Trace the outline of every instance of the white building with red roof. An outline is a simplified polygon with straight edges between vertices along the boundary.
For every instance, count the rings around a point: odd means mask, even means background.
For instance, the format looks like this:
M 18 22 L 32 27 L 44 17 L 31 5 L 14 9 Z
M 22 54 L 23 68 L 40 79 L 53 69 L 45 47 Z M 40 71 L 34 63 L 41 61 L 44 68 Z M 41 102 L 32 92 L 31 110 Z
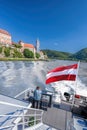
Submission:
M 28 49 L 34 53 L 35 55 L 36 50 L 33 44 L 25 43 L 21 41 L 19 41 L 19 45 L 20 43 L 22 47 L 21 49 L 22 53 L 24 49 Z
M 11 44 L 12 43 L 11 38 L 11 36 L 6 30 L 0 29 L 0 43 L 3 44 Z
M 23 49 L 28 49 L 34 53 L 34 57 L 35 57 L 35 53 L 38 52 L 40 54 L 40 58 L 44 59 L 44 56 L 42 52 L 40 52 L 40 42 L 37 38 L 36 42 L 36 46 L 32 45 L 34 44 L 25 43 L 21 41 L 17 42 L 23 47 L 19 50 L 22 52 L 25 50 Z M 12 42 L 12 38 L 9 32 L 5 31 L 7 30 L 0 29 L 0 42 L 3 46 L 4 45 L 8 47 L 10 44 L 10 47 L 14 47 L 12 45 L 16 43 Z

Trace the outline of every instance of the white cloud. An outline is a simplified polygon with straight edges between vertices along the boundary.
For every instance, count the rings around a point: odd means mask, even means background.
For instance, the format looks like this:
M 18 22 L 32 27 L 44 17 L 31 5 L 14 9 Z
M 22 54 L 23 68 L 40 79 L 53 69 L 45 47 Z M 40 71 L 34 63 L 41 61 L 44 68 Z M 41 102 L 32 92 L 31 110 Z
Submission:
M 58 46 L 58 43 L 56 42 L 53 44 L 56 46 Z

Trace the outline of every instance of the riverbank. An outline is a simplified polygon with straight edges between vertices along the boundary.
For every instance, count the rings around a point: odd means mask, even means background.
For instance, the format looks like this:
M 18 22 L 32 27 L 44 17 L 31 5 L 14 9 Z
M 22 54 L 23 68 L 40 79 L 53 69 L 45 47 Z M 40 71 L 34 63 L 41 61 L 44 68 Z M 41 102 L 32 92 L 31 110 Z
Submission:
M 49 59 L 40 59 L 28 58 L 0 58 L 0 61 L 49 61 Z
M 0 58 L 0 61 L 49 61 L 47 62 L 51 61 L 55 61 L 59 59 L 48 59 L 50 58 L 46 59 L 40 59 L 28 58 L 8 58 L 4 57 L 6 58 Z M 87 61 L 83 60 L 85 61 L 79 61 L 81 62 L 86 63 Z M 76 61 L 74 60 L 68 60 L 70 61 Z M 62 60 L 61 58 L 60 62 Z M 67 60 L 63 60 L 66 61 L 67 61 Z M 76 60 L 77 61 L 78 63 L 78 60 Z

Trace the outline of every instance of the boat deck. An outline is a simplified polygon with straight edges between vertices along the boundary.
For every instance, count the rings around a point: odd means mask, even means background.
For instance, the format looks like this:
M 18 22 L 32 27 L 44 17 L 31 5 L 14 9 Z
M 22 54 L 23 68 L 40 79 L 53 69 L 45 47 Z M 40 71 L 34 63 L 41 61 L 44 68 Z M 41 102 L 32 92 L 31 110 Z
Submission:
M 60 104 L 54 104 L 51 108 L 47 108 L 47 111 L 44 111 L 43 118 L 43 123 L 44 123 L 55 128 L 59 130 L 66 130 L 67 126 L 67 122 L 72 120 L 72 114 L 71 109 L 72 105 L 69 103 L 68 103 L 61 101 L 63 102 L 59 105 Z
M 79 124 L 77 127 L 77 123 L 79 122 L 82 123 L 86 122 L 85 125 L 87 123 L 84 119 L 76 118 L 81 115 L 81 117 L 85 115 L 86 113 L 86 120 L 87 118 L 87 103 L 86 101 L 84 102 L 80 100 L 81 101 L 77 100 L 79 101 L 74 103 L 76 104 L 71 105 L 73 104 L 70 102 L 64 101 L 62 100 L 60 104 L 58 103 L 53 103 L 53 101 L 51 107 L 47 104 L 49 104 L 48 102 L 44 102 L 44 100 L 43 100 L 42 104 L 42 108 L 44 111 L 43 116 L 43 118 L 41 113 L 41 115 L 42 119 L 41 117 L 41 122 L 38 127 L 34 126 L 33 129 L 31 128 L 24 128 L 27 130 L 27 129 L 31 130 L 49 130 L 47 129 L 56 130 L 68 130 L 66 129 L 72 127 L 68 125 L 71 123 L 75 123 L 73 124 L 71 124 L 77 128 L 76 130 L 78 130 Z M 14 98 L 8 97 L 4 95 L 0 95 L 1 99 L 2 99 L 0 106 L 1 110 L 0 111 L 1 114 L 8 114 L 12 112 L 13 112 L 13 114 L 16 112 L 21 112 L 23 106 L 23 110 L 25 107 L 29 107 L 31 103 L 29 102 L 25 102 Z M 8 123 L 9 124 L 10 124 L 9 121 L 13 122 L 13 118 L 12 118 L 9 120 L 8 119 L 7 117 L 5 120 L 2 120 L 2 118 L 0 118 L 1 122 L 0 120 L 0 125 L 1 127 Z M 30 111 L 34 110 L 32 109 L 33 108 L 29 109 L 29 113 L 25 113 L 27 114 L 32 114 L 30 115 L 34 114 Z M 43 112 L 43 111 L 39 109 L 35 109 L 34 111 L 38 110 L 39 111 Z M 86 125 L 83 127 L 86 128 L 86 130 L 87 130 L 87 127 Z M 5 106 L 9 105 L 10 105 L 9 107 L 5 107 Z M 20 130 L 23 128 L 18 128 L 18 130 Z M 14 108 L 12 107 L 18 107 L 16 108 L 12 109 Z M 27 120 L 26 114 L 25 117 Z M 14 100 L 14 104 L 12 104 L 13 102 Z M 4 106 L 3 108 L 3 104 L 4 102 Z M 77 116 L 77 117 L 74 116 L 78 115 Z M 27 126 L 27 125 L 28 124 L 24 125 Z M 46 99 L 45 101 L 47 101 Z M 35 113 L 36 115 L 36 112 Z
M 26 129 L 27 130 L 58 130 L 56 129 L 51 127 L 45 124 L 41 123 L 39 123 L 39 124 L 33 127 Z

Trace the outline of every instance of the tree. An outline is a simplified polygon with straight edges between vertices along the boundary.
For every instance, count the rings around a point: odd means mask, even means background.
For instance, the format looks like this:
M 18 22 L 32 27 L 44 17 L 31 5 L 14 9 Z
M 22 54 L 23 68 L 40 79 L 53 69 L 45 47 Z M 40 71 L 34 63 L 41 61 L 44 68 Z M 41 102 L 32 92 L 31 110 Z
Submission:
M 23 58 L 21 57 L 23 57 L 22 54 L 18 51 L 16 50 L 18 49 L 14 49 L 13 57 Z
M 2 53 L 2 47 L 0 47 L 0 53 Z
M 23 53 L 26 58 L 34 58 L 34 53 L 28 49 L 24 49 Z
M 40 54 L 36 52 L 36 58 L 39 58 L 40 56 Z
M 6 57 L 9 57 L 10 55 L 10 48 L 6 47 L 4 50 L 4 53 Z
M 16 43 L 12 45 L 17 48 L 22 48 L 21 44 L 16 44 Z

